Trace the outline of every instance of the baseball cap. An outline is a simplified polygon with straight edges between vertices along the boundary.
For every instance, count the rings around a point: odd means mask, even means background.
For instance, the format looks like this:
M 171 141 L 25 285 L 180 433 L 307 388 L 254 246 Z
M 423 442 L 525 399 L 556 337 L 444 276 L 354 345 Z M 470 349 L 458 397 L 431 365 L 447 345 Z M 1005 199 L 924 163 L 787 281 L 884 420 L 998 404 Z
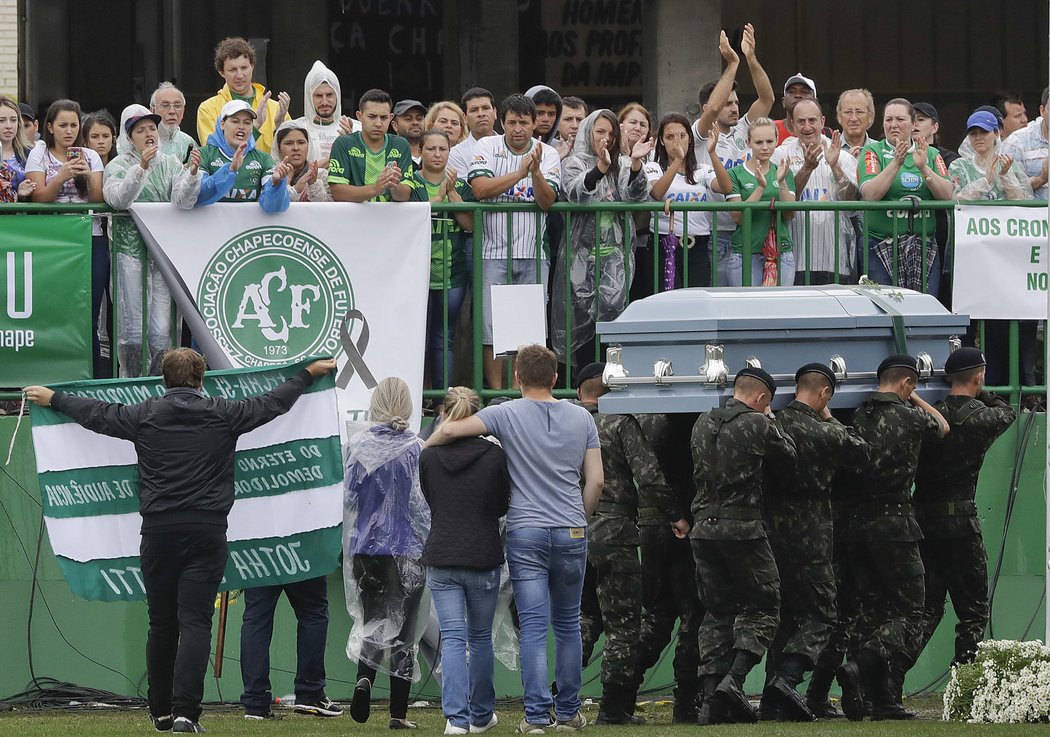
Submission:
M 809 373 L 820 373 L 828 379 L 831 385 L 833 392 L 837 385 L 837 379 L 831 369 L 826 365 L 819 363 L 810 363 L 799 368 L 795 375 L 796 384 L 802 376 Z
M 1000 126 L 999 122 L 994 115 L 986 111 L 976 111 L 968 117 L 966 124 L 966 130 L 968 131 L 972 128 L 980 128 L 986 131 L 993 132 L 1000 130 Z
M 946 374 L 952 374 L 987 365 L 983 352 L 974 347 L 964 347 L 958 349 L 951 353 L 945 362 L 944 369 Z
M 918 374 L 918 366 L 916 358 L 906 354 L 894 354 L 882 361 L 877 370 L 877 376 L 881 378 L 881 375 L 889 369 L 898 368 L 906 368 Z
M 599 362 L 594 362 L 585 366 L 575 377 L 574 386 L 578 389 L 584 382 L 596 377 L 601 377 L 607 364 Z
M 37 117 L 33 109 L 29 104 L 23 102 L 18 104 L 19 111 L 21 116 L 36 121 Z
M 161 117 L 156 114 L 146 112 L 139 114 L 130 116 L 125 122 L 125 132 L 130 135 L 137 123 L 143 120 L 152 120 L 155 124 L 159 126 L 161 122 Z
M 776 383 L 772 376 L 763 369 L 749 366 L 739 370 L 733 383 L 743 377 L 751 377 L 759 380 L 768 388 L 771 396 L 775 395 L 776 389 Z
M 924 102 L 913 103 L 913 108 L 916 114 L 920 114 L 939 123 L 939 114 L 936 108 L 930 103 Z
M 814 97 L 817 97 L 817 89 L 813 80 L 803 75 L 799 72 L 788 78 L 784 85 L 784 94 L 786 94 L 789 87 L 795 84 L 801 83 L 808 87 L 812 90 Z
M 405 114 L 412 109 L 418 107 L 425 113 L 426 109 L 422 103 L 416 100 L 406 99 L 396 103 L 392 111 L 394 116 L 400 116 Z
M 997 107 L 990 105 L 984 105 L 974 109 L 974 113 L 983 111 L 992 114 L 996 119 L 1001 129 L 1003 120 L 1003 114 Z
M 255 111 L 247 101 L 239 100 L 233 100 L 223 105 L 220 115 L 220 121 L 224 121 L 228 118 L 240 112 L 248 112 L 254 120 L 257 116 Z

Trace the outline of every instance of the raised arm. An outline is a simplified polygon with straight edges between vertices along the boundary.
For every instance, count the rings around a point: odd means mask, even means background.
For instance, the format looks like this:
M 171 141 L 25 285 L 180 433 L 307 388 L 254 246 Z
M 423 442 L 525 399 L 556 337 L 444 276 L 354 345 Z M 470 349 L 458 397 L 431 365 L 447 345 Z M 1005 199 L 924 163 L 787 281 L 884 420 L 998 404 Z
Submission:
M 749 109 L 747 115 L 749 119 L 753 121 L 759 118 L 768 116 L 774 103 L 774 93 L 768 75 L 757 59 L 756 50 L 756 43 L 754 27 L 749 23 L 745 25 L 741 47 L 751 75 L 758 97 Z

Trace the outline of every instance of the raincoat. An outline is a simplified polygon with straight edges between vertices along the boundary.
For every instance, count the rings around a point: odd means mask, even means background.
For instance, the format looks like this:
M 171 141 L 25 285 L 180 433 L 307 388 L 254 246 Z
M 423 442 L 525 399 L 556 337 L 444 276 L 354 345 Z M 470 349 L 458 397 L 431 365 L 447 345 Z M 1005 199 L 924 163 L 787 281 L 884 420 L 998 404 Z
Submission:
M 333 142 L 341 135 L 340 120 L 342 115 L 340 83 L 337 76 L 320 61 L 315 61 L 304 82 L 304 115 L 294 121 L 304 125 L 309 134 L 310 146 L 308 157 L 310 161 L 328 159 Z M 329 84 L 335 90 L 336 104 L 331 123 L 319 123 L 312 97 L 314 91 L 323 83 Z M 360 131 L 362 126 L 359 121 L 352 120 L 353 131 Z
M 177 127 L 172 128 L 161 122 L 158 126 L 160 152 L 173 156 L 181 163 L 188 163 L 189 153 L 199 147 L 192 137 Z M 117 140 L 116 149 L 118 154 L 124 154 L 134 151 L 134 147 L 126 136 L 120 134 Z
M 251 136 L 247 140 L 247 145 L 242 164 L 237 173 L 230 169 L 234 152 L 217 123 L 215 131 L 210 135 L 205 146 L 201 147 L 201 168 L 204 173 L 197 204 L 201 206 L 220 201 L 246 201 L 257 200 L 264 211 L 270 213 L 286 211 L 290 202 L 286 177 L 275 187 L 271 178 L 274 167 L 273 159 L 266 153 L 259 150 Z
M 197 118 L 198 139 L 203 142 L 208 141 L 213 133 L 219 129 L 218 119 L 223 106 L 234 99 L 233 93 L 226 84 L 212 97 L 205 100 L 198 109 Z M 276 128 L 282 121 L 274 121 L 280 107 L 275 94 L 267 103 L 267 120 L 260 128 L 253 130 L 253 136 L 260 151 L 269 154 L 272 148 Z M 262 84 L 252 83 L 252 99 L 240 97 L 237 99 L 245 99 L 255 110 L 261 97 L 266 91 Z
M 118 359 L 121 377 L 140 376 L 142 359 L 142 304 L 148 305 L 148 325 L 149 365 L 165 349 L 170 346 L 170 324 L 171 312 L 169 291 L 152 258 L 147 255 L 144 243 L 131 216 L 117 216 L 112 219 L 112 244 L 117 263 L 116 274 L 119 297 L 116 301 Z M 111 161 L 105 169 L 103 194 L 108 205 L 124 211 L 134 202 L 170 202 L 181 209 L 191 209 L 195 205 L 203 176 L 199 170 L 195 176 L 173 156 L 158 151 L 145 170 L 141 166 L 141 158 L 125 130 L 125 123 L 131 116 L 149 114 L 149 110 L 142 105 L 130 105 L 122 112 L 117 149 L 126 151 Z
M 567 253 L 560 253 L 554 268 L 551 314 L 551 343 L 559 360 L 565 362 L 593 336 L 595 322 L 613 320 L 622 312 L 634 270 L 633 244 L 629 243 L 631 233 L 624 230 L 624 213 L 602 212 L 598 213 L 574 214 L 571 218 L 570 240 Z M 572 152 L 563 162 L 562 188 L 568 202 L 581 204 L 624 201 L 642 202 L 648 200 L 650 183 L 642 171 L 632 172 L 630 157 L 620 155 L 618 174 L 614 177 L 610 172 L 600 178 L 593 189 L 587 190 L 586 177 L 597 165 L 598 160 L 591 143 L 592 131 L 600 110 L 592 113 L 581 123 Z M 570 325 L 566 327 L 567 309 Z
M 954 186 L 954 198 L 961 200 L 1015 200 L 1032 199 L 1033 195 L 1030 180 L 1018 162 L 1014 161 L 1005 175 L 1001 173 L 997 158 L 1002 151 L 1002 144 L 998 141 L 988 156 L 981 158 L 974 152 L 967 138 L 965 147 L 960 147 L 960 157 L 949 166 L 949 173 Z M 988 164 L 992 163 L 996 170 L 992 183 L 987 178 Z
M 425 587 L 425 569 L 420 560 L 430 526 L 430 510 L 421 492 L 418 476 L 418 462 L 422 443 L 412 432 L 394 430 L 385 425 L 376 425 L 349 438 L 344 455 L 345 469 L 343 536 L 344 582 L 348 612 L 353 620 L 346 651 L 349 659 L 406 680 L 418 681 L 419 671 L 416 659 L 416 647 L 425 627 L 430 606 Z M 388 650 L 389 656 L 384 666 L 383 659 Z

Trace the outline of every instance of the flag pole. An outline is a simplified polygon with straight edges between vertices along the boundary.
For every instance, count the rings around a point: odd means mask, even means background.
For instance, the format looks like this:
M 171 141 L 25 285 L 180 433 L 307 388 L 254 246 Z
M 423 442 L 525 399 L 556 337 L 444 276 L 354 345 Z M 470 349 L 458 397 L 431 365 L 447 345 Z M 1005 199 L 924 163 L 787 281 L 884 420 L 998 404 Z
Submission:
M 214 663 L 213 674 L 216 679 L 221 678 L 223 669 L 223 659 L 229 600 L 229 592 L 221 592 L 219 602 L 219 616 Z

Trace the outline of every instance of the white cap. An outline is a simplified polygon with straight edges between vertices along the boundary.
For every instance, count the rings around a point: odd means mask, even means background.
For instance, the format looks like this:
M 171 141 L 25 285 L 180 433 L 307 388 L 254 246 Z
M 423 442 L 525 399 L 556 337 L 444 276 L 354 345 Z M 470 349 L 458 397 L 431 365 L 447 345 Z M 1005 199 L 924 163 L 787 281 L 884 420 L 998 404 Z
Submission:
M 784 94 L 787 94 L 788 88 L 794 84 L 801 83 L 808 87 L 812 90 L 814 97 L 817 97 L 817 89 L 813 80 L 799 73 L 797 73 L 788 78 L 784 85 Z
M 232 100 L 224 105 L 221 110 L 220 117 L 220 122 L 239 112 L 248 112 L 254 120 L 257 116 L 253 108 L 246 102 L 242 100 Z

